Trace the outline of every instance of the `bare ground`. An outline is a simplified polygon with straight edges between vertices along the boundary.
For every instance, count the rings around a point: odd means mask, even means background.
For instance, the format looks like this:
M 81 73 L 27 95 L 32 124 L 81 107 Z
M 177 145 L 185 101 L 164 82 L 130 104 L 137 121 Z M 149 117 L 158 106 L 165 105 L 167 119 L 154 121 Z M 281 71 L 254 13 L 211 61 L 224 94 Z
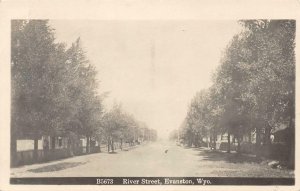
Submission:
M 186 148 L 178 146 L 170 142 L 158 142 L 139 146 L 129 150 L 118 151 L 114 154 L 103 153 L 99 153 L 81 156 L 40 164 L 28 165 L 11 169 L 11 176 L 14 177 L 97 177 L 102 176 L 120 177 L 141 176 L 148 177 L 152 176 L 175 177 L 201 177 L 199 176 L 208 177 L 294 177 L 294 171 L 286 169 L 273 169 L 264 162 L 253 157 L 233 154 L 223 153 L 203 148 Z

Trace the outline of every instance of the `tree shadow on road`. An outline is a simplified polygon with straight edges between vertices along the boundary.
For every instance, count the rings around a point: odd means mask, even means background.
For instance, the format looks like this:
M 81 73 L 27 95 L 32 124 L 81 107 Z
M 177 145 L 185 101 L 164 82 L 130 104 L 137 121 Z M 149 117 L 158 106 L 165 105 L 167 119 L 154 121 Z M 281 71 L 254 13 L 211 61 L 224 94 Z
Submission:
M 207 149 L 205 148 L 200 147 L 198 148 L 193 148 L 193 150 L 198 151 L 202 151 Z
M 194 150 L 197 151 L 201 151 L 206 149 L 202 147 L 192 147 L 184 146 L 181 148 Z
M 206 150 L 201 150 L 197 155 L 202 157 L 201 161 L 202 160 L 207 161 L 222 161 L 232 163 L 261 163 L 262 161 L 262 159 L 257 158 L 253 156 L 246 155 L 234 153 L 226 153 L 218 151 Z
M 63 170 L 68 168 L 72 168 L 77 166 L 85 164 L 87 162 L 64 162 L 60 163 L 49 165 L 42 167 L 34 169 L 30 169 L 27 171 L 37 173 L 50 172 Z

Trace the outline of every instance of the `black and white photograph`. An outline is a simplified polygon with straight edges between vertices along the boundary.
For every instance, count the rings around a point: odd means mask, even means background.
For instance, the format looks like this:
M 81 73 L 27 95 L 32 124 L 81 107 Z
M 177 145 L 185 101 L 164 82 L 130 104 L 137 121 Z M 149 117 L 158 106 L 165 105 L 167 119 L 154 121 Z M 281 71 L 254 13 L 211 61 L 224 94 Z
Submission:
M 295 18 L 275 18 L 197 19 L 106 19 L 47 18 L 11 18 L 9 35 L 10 59 L 9 67 L 10 71 L 10 117 L 9 136 L 6 141 L 9 146 L 9 185 L 90 185 L 107 186 L 122 185 L 125 190 L 127 186 L 137 185 L 160 186 L 228 186 L 294 186 L 296 174 L 296 48 L 296 26 L 299 24 Z

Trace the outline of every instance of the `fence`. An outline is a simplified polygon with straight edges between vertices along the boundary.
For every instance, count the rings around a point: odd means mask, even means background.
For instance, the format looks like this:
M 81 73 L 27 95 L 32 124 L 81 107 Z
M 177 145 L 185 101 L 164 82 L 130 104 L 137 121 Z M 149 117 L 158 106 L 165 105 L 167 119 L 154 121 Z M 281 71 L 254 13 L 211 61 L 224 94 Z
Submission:
M 257 148 L 256 144 L 246 142 L 242 142 L 240 146 L 240 149 L 241 153 L 250 154 L 255 154 L 253 155 L 259 154 L 260 156 L 272 159 L 281 160 L 287 160 L 288 156 L 289 158 L 288 150 L 288 146 L 284 144 L 279 143 L 275 143 L 268 145 L 261 145 L 260 148 Z M 221 142 L 217 147 L 217 149 L 224 151 L 228 151 L 227 150 L 228 143 L 224 142 Z M 237 144 L 231 144 L 231 149 L 232 151 L 236 151 L 237 149 Z
M 75 147 L 71 152 L 71 149 L 67 148 L 54 149 L 44 150 L 37 150 L 36 155 L 35 157 L 35 153 L 34 150 L 20 151 L 19 151 L 11 156 L 12 158 L 12 162 L 11 166 L 18 166 L 45 162 L 53 160 L 57 160 L 59 159 L 71 157 L 75 155 L 77 156 L 82 155 L 101 152 L 107 152 L 107 145 L 103 144 L 99 145 L 101 146 L 90 147 L 90 151 L 91 152 L 87 153 L 86 147 Z M 115 150 L 121 149 L 121 144 L 119 143 L 115 143 L 114 146 Z M 130 147 L 130 143 L 123 143 L 122 148 L 126 148 Z
M 71 156 L 71 153 L 69 149 L 64 148 L 62 149 L 41 150 L 37 150 L 36 153 L 36 157 L 35 154 L 35 150 L 19 151 L 13 156 L 12 165 L 13 166 L 17 166 L 29 164 L 45 162 L 47 161 L 60 159 L 62 158 L 66 158 Z

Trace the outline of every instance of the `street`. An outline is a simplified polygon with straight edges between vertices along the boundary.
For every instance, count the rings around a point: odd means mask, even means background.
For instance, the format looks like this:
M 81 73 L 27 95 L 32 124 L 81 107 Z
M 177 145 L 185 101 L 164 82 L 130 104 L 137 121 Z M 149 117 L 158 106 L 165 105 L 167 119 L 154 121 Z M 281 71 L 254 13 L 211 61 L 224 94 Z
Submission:
M 122 151 L 118 150 L 113 155 L 105 152 L 74 157 L 46 163 L 23 166 L 11 169 L 11 177 L 102 177 L 148 177 L 152 176 L 171 177 L 231 177 L 293 177 L 293 171 L 282 169 L 273 169 L 263 162 L 258 162 L 250 158 L 237 158 L 235 154 L 228 154 L 210 150 L 206 148 L 185 148 L 177 145 L 173 142 L 158 142 L 139 145 L 130 149 Z

